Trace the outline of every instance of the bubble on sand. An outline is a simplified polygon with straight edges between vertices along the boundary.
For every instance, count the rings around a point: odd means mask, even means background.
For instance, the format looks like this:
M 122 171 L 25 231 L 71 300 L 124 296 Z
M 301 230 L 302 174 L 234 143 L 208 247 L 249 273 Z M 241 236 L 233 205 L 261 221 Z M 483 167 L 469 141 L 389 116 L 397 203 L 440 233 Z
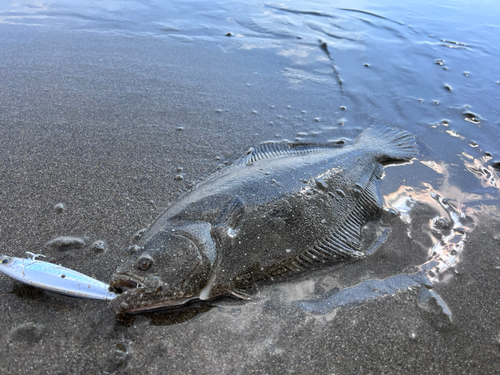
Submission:
M 462 114 L 463 115 L 465 120 L 475 124 L 479 124 L 481 122 L 482 118 L 477 114 L 470 111 L 467 111 Z
M 65 211 L 66 209 L 66 205 L 64 203 L 60 202 L 61 203 L 57 203 L 54 207 L 54 209 L 57 213 L 61 213 Z
M 106 243 L 104 240 L 96 240 L 91 246 L 91 248 L 94 252 L 99 253 L 104 252 L 106 249 L 107 248 Z
M 179 174 L 175 176 L 174 179 L 176 181 L 182 181 L 184 178 L 182 174 Z
M 115 371 L 125 367 L 128 361 L 129 351 L 128 345 L 121 343 L 117 343 L 107 354 L 107 367 L 109 371 Z
M 44 246 L 47 248 L 51 248 L 61 250 L 66 250 L 77 249 L 85 246 L 85 240 L 81 238 L 77 237 L 67 236 L 62 236 L 51 240 L 47 242 Z
M 451 92 L 453 91 L 451 86 L 445 83 L 443 86 L 447 91 Z
M 440 59 L 436 59 L 435 62 L 437 65 L 443 66 L 444 64 L 444 60 Z

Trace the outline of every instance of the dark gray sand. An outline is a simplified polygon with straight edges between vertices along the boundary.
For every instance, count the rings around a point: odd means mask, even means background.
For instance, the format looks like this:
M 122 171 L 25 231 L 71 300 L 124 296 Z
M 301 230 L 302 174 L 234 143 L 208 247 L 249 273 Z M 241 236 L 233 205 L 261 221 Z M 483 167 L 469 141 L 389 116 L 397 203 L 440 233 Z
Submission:
M 267 281 L 258 285 L 250 301 L 225 298 L 172 311 L 115 317 L 104 302 L 75 299 L 38 290 L 0 274 L 0 372 L 7 374 L 127 373 L 134 374 L 263 374 L 436 373 L 485 374 L 500 373 L 500 321 L 498 281 L 500 270 L 500 215 L 498 211 L 500 118 L 498 112 L 500 78 L 495 61 L 499 61 L 498 5 L 456 5 L 452 8 L 417 2 L 402 9 L 393 4 L 348 4 L 324 5 L 306 2 L 285 8 L 272 5 L 181 3 L 170 4 L 106 3 L 109 8 L 79 3 L 73 11 L 58 3 L 44 4 L 2 5 L 0 29 L 0 242 L 4 254 L 23 257 L 26 251 L 45 254 L 48 260 L 106 281 L 125 258 L 133 234 L 146 226 L 180 195 L 222 163 L 233 161 L 251 146 L 267 140 L 350 141 L 374 121 L 397 126 L 416 134 L 421 153 L 413 163 L 387 168 L 381 187 L 388 207 L 398 209 L 399 216 L 385 218 L 384 227 L 392 229 L 386 241 L 371 258 L 307 272 L 292 279 Z M 450 201 L 438 203 L 432 196 L 434 192 Z M 437 254 L 442 258 L 432 266 L 426 264 Z M 424 269 L 432 282 L 420 278 Z M 45 246 L 48 242 L 62 236 L 67 238 Z M 449 227 L 460 212 L 464 217 Z

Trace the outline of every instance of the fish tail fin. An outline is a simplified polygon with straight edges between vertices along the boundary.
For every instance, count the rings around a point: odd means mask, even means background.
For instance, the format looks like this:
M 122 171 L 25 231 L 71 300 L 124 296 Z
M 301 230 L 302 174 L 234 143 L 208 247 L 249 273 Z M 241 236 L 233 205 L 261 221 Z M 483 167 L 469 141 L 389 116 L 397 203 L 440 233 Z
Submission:
M 409 161 L 418 154 L 418 149 L 414 135 L 406 131 L 395 128 L 391 128 L 383 126 L 371 126 L 360 134 L 355 140 L 354 145 L 369 152 L 373 152 L 378 162 L 383 164 L 386 163 L 401 161 Z

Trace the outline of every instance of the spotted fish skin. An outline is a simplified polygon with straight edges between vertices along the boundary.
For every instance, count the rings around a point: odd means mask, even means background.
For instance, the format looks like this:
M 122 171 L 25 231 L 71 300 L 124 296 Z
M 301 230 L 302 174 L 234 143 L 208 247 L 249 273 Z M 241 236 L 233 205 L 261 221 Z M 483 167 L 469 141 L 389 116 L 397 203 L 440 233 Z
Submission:
M 412 159 L 417 153 L 416 141 L 412 135 L 404 131 L 382 127 L 369 127 L 349 146 L 291 143 L 286 142 L 263 144 L 251 149 L 235 163 L 213 174 L 167 209 L 146 231 L 139 242 L 140 253 L 132 258 L 116 271 L 111 284 L 117 291 L 124 291 L 110 303 L 115 312 L 137 312 L 181 304 L 195 298 L 206 300 L 228 293 L 245 299 L 244 289 L 255 282 L 272 276 L 301 270 L 317 265 L 365 257 L 360 250 L 360 231 L 367 221 L 377 217 L 381 206 L 381 198 L 377 186 L 383 172 L 383 165 Z

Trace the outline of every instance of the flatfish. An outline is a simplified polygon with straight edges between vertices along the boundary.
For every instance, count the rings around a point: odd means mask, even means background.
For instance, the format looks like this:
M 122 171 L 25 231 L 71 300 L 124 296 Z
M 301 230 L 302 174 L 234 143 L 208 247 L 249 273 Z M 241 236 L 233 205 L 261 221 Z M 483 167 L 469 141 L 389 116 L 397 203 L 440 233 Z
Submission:
M 343 146 L 286 142 L 263 144 L 249 150 L 235 163 L 216 172 L 178 200 L 153 222 L 142 236 L 136 246 L 139 251 L 115 271 L 110 286 L 119 295 L 109 304 L 116 313 L 144 311 L 183 304 L 193 299 L 207 300 L 226 294 L 248 299 L 245 289 L 256 282 L 270 277 L 304 270 L 322 264 L 364 258 L 365 254 L 360 249 L 362 227 L 380 213 L 381 199 L 376 183 L 383 175 L 383 166 L 395 162 L 409 161 L 418 153 L 414 137 L 409 132 L 383 127 L 370 127 L 358 136 L 352 145 Z

